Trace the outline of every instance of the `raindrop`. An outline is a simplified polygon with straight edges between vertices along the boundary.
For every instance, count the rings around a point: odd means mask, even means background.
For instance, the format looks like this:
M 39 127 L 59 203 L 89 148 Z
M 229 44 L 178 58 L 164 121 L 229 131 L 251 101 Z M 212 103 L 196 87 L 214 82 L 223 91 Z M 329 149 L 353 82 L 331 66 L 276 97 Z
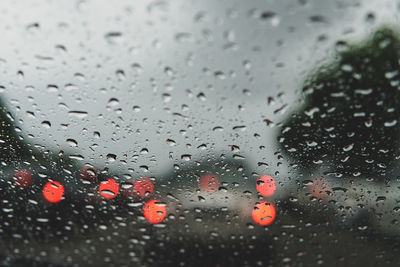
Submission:
M 36 221 L 42 223 L 48 223 L 49 221 L 49 219 L 47 218 L 37 218 Z
M 122 70 L 118 70 L 116 71 L 116 75 L 118 79 L 118 80 L 122 81 L 125 80 L 125 72 Z
M 397 124 L 397 120 L 394 120 L 386 122 L 384 124 L 385 127 L 392 127 L 396 125 Z
M 108 153 L 110 154 L 106 154 L 108 155 L 106 156 L 109 161 L 112 162 L 116 161 L 117 157 L 115 154 L 114 154 Z
M 121 32 L 109 32 L 104 35 L 105 38 L 109 44 L 114 45 L 121 43 L 123 40 L 123 36 Z
M 221 80 L 225 80 L 226 78 L 226 74 L 225 76 L 224 72 L 220 71 L 216 71 L 214 74 L 216 78 L 220 79 Z
M 310 16 L 310 18 L 309 18 L 311 22 L 316 23 L 328 23 L 328 22 L 327 18 L 321 15 L 312 15 L 314 16 Z
M 246 126 L 242 125 L 238 126 L 234 126 L 232 129 L 236 131 L 245 131 L 246 130 Z
M 374 23 L 376 18 L 375 17 L 374 13 L 370 12 L 371 13 L 367 13 L 365 19 L 367 23 L 372 23 L 370 24 Z
M 80 160 L 84 160 L 84 157 L 81 155 L 70 155 L 69 158 L 71 159 Z
M 64 90 L 67 91 L 71 91 L 80 89 L 77 87 L 79 86 L 77 86 L 73 84 L 67 84 L 64 86 Z
M 260 18 L 262 21 L 266 21 L 271 23 L 271 25 L 275 27 L 279 25 L 280 21 L 280 17 L 274 12 L 270 11 L 265 11 L 261 13 Z
M 167 144 L 171 146 L 175 146 L 176 144 L 176 142 L 175 141 L 171 139 L 167 139 L 166 142 Z
M 206 97 L 204 93 L 202 92 L 198 94 L 197 97 L 199 99 L 202 101 L 206 101 Z
M 224 128 L 220 126 L 217 126 L 213 128 L 213 131 L 223 131 L 224 129 Z
M 349 50 L 350 48 L 348 44 L 344 41 L 340 41 L 336 42 L 336 43 L 335 47 L 338 52 L 344 52 Z
M 191 160 L 192 156 L 193 155 L 187 154 L 183 154 L 185 155 L 181 155 L 181 159 L 187 161 Z
M 69 145 L 73 147 L 77 147 L 78 145 L 77 141 L 73 139 L 67 139 L 66 141 Z
M 51 124 L 50 121 L 42 121 L 41 124 L 43 127 L 48 129 L 51 128 Z
M 33 33 L 39 30 L 40 28 L 40 24 L 38 22 L 34 22 L 34 23 L 29 24 L 26 26 L 26 30 L 32 33 Z
M 82 119 L 88 116 L 88 112 L 84 111 L 69 111 L 68 113 L 69 115 L 77 118 Z
M 108 102 L 108 105 L 111 106 L 115 106 L 119 104 L 119 100 L 115 98 L 110 98 Z
M 57 92 L 58 90 L 58 86 L 51 84 L 50 83 L 47 87 L 47 91 L 50 92 Z
M 163 102 L 166 103 L 170 102 L 172 98 L 170 94 L 167 93 L 163 93 L 165 94 L 162 94 Z
M 343 146 L 343 151 L 347 152 L 353 149 L 354 145 L 354 143 L 348 145 L 344 147 Z

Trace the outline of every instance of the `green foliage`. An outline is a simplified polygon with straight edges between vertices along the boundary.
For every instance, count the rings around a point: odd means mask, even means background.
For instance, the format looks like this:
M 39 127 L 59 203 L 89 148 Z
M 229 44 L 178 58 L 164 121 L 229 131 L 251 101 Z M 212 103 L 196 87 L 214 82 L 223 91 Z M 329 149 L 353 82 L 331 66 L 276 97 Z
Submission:
M 338 54 L 335 61 L 320 68 L 308 77 L 303 87 L 304 102 L 285 122 L 279 137 L 282 149 L 303 169 L 309 171 L 323 163 L 332 171 L 347 174 L 363 173 L 365 175 L 385 174 L 385 169 L 394 161 L 399 154 L 400 121 L 400 70 L 399 66 L 400 52 L 400 41 L 398 35 L 392 30 L 386 27 L 378 30 L 367 40 L 358 44 L 347 45 L 344 41 L 337 43 Z

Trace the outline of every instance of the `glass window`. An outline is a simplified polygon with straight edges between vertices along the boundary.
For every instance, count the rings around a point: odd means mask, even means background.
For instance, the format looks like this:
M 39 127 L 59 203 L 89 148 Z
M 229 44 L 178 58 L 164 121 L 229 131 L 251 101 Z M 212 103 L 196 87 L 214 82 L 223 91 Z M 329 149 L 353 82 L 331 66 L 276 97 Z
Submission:
M 399 262 L 400 124 L 400 2 L 392 0 L 363 0 L 201 1 L 101 1 L 85 0 L 63 1 L 36 0 L 31 1 L 5 1 L 0 3 L 0 175 L 0 266 L 305 266 L 324 265 L 396 266 Z

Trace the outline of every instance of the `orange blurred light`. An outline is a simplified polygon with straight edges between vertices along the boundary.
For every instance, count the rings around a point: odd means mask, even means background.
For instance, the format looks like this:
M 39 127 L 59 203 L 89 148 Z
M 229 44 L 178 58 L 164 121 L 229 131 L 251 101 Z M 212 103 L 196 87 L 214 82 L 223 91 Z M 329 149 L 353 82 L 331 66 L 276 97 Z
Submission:
M 275 193 L 276 189 L 276 185 L 275 181 L 271 176 L 265 175 L 257 179 L 256 183 L 256 187 L 257 191 L 262 195 L 260 196 L 267 197 L 271 196 Z
M 143 214 L 146 220 L 150 223 L 154 224 L 161 223 L 165 218 L 167 214 L 166 209 L 166 204 L 158 200 L 149 200 L 144 206 L 143 210 Z
M 64 187 L 57 181 L 49 181 L 51 182 L 47 182 L 43 188 L 42 192 L 45 199 L 50 202 L 55 203 L 60 202 L 62 199 L 64 195 Z
M 106 199 L 112 199 L 116 197 L 119 191 L 119 184 L 113 179 L 110 178 L 105 181 L 102 181 L 100 184 L 99 189 L 100 195 Z
M 264 201 L 257 203 L 253 208 L 252 215 L 254 222 L 263 226 L 265 226 L 271 224 L 275 219 L 276 215 L 276 211 L 274 206 L 271 202 L 265 201 Z
M 134 189 L 139 197 L 148 197 L 153 193 L 154 187 L 154 186 L 151 180 L 148 178 L 143 177 L 141 180 L 135 182 L 134 185 Z
M 327 192 L 331 191 L 331 188 L 329 184 L 325 179 L 321 178 L 318 178 L 314 180 L 309 189 L 309 192 L 316 198 L 324 200 L 329 200 L 329 196 Z
M 202 191 L 211 192 L 218 190 L 219 186 L 220 186 L 219 177 L 215 175 L 211 174 L 204 174 L 200 179 L 199 184 L 200 188 Z
M 30 172 L 27 170 L 23 169 L 14 173 L 13 178 L 13 183 L 22 189 L 24 189 L 31 185 L 32 185 L 32 176 Z

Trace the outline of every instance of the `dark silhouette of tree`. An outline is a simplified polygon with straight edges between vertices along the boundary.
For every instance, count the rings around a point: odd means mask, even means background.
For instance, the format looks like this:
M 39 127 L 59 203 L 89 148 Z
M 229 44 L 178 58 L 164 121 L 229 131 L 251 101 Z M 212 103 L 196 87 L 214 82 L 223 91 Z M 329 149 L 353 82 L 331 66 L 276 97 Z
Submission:
M 311 171 L 323 164 L 327 170 L 346 176 L 361 174 L 372 178 L 384 175 L 386 169 L 391 168 L 400 155 L 400 40 L 397 34 L 391 28 L 383 27 L 373 33 L 369 39 L 357 44 L 351 44 L 341 41 L 336 44 L 337 54 L 334 62 L 319 68 L 307 78 L 302 89 L 304 101 L 300 107 L 286 119 L 278 138 L 282 149 L 286 155 L 296 163 L 301 171 Z
M 2 99 L 0 99 L 0 159 L 3 163 L 7 163 L 13 160 L 22 159 L 26 160 L 30 154 L 28 146 L 23 140 L 17 133 L 15 128 L 14 119 L 11 113 L 9 112 Z

